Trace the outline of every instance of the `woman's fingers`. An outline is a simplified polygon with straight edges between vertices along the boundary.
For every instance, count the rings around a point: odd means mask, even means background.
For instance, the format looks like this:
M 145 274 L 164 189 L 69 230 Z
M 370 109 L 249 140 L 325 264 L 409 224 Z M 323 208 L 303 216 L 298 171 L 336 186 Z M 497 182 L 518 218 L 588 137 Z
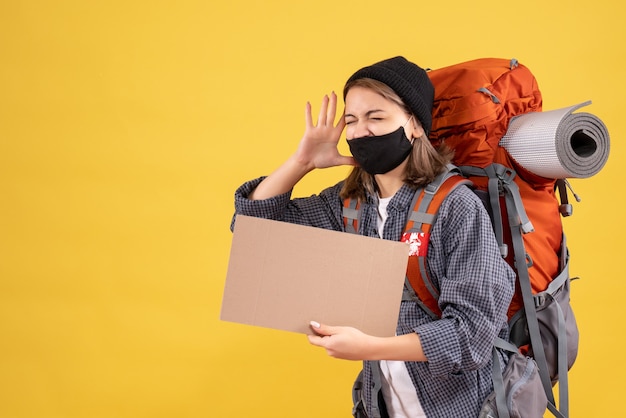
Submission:
M 312 329 L 316 334 L 324 336 L 328 336 L 332 335 L 333 331 L 333 327 L 326 325 L 321 324 L 315 321 L 310 321 L 310 325 Z
M 328 106 L 326 118 L 326 121 L 327 125 L 334 126 L 335 116 L 336 118 L 337 101 L 337 97 L 334 91 L 333 91 L 330 96 Z
M 316 122 L 314 124 L 314 117 L 311 103 L 307 102 L 305 108 L 305 120 L 306 128 L 296 154 L 299 161 L 303 161 L 307 164 L 311 164 L 316 168 L 324 168 L 342 165 L 356 165 L 351 156 L 344 156 L 339 153 L 337 146 L 345 126 L 345 121 L 342 113 L 336 125 L 335 124 L 337 109 L 337 95 L 333 92 L 329 95 L 324 95 Z
M 305 123 L 306 129 L 310 129 L 313 128 L 312 114 L 312 110 L 310 102 L 307 102 L 305 108 Z
M 329 95 L 325 95 L 322 100 L 316 125 L 314 126 L 312 122 L 312 110 L 310 102 L 307 102 L 306 109 L 306 124 L 307 128 L 320 127 L 335 127 L 334 123 L 336 118 L 337 108 L 337 96 L 334 91 Z M 343 128 L 344 121 L 342 116 L 336 126 Z
M 310 325 L 315 334 L 306 335 L 311 345 L 324 348 L 328 355 L 337 358 L 349 360 L 363 360 L 368 356 L 367 349 L 371 337 L 352 327 L 338 326 L 331 326 L 311 321 Z
M 322 100 L 322 102 L 318 117 L 318 121 L 317 126 L 319 127 L 326 126 L 327 122 L 327 113 L 329 105 L 329 99 L 328 95 L 325 95 Z

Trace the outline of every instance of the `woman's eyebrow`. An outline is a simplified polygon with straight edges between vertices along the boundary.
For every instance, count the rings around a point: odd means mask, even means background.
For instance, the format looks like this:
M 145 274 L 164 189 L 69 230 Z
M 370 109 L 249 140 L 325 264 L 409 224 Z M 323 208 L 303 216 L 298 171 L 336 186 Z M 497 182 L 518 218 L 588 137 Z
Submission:
M 367 111 L 365 114 L 366 117 L 368 117 L 375 113 L 381 112 L 385 112 L 384 111 L 383 109 L 374 109 Z M 348 113 L 343 116 L 345 117 L 357 117 L 352 114 Z

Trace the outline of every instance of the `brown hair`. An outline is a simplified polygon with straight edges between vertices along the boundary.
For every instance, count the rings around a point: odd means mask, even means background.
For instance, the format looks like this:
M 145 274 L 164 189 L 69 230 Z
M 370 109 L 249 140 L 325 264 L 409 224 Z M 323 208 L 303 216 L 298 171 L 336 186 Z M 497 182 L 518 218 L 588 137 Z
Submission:
M 415 189 L 422 187 L 432 182 L 437 175 L 443 172 L 452 159 L 453 151 L 444 145 L 435 148 L 425 134 L 419 138 L 415 138 L 412 151 L 408 159 L 404 174 L 404 183 Z M 367 193 L 374 194 L 377 188 L 374 177 L 359 167 L 354 167 L 346 179 L 340 193 L 341 199 L 354 198 L 364 200 Z M 395 92 L 385 84 L 369 78 L 361 78 L 347 83 L 344 89 L 344 97 L 351 88 L 358 87 L 368 88 L 402 107 L 409 116 L 413 114 Z M 420 123 L 415 115 L 412 116 Z

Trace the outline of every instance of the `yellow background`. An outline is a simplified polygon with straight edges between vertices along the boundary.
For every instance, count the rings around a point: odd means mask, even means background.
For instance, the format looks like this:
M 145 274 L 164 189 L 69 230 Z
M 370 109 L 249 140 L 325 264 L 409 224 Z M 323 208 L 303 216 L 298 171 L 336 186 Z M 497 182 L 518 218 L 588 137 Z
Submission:
M 624 366 L 620 348 L 624 346 L 623 312 L 625 288 L 623 277 L 624 199 L 622 184 L 626 153 L 623 145 L 626 51 L 622 8 L 617 1 L 451 1 L 443 2 L 320 1 L 65 0 L 48 1 L 3 0 L 0 4 L 0 417 L 348 417 L 351 409 L 350 386 L 360 364 L 332 359 L 308 344 L 304 336 L 219 321 L 219 313 L 231 238 L 229 227 L 234 189 L 245 180 L 270 172 L 294 150 L 303 131 L 305 102 L 310 99 L 316 111 L 324 94 L 341 89 L 346 78 L 359 67 L 399 54 L 433 69 L 477 57 L 517 58 L 534 72 L 544 95 L 544 111 L 592 99 L 593 105 L 584 109 L 604 120 L 613 139 L 610 159 L 603 171 L 593 178 L 571 182 L 583 199 L 564 222 L 572 255 L 572 274 L 583 278 L 573 284 L 573 300 L 582 334 L 579 359 L 570 374 L 572 418 L 626 415 L 621 408 Z M 340 168 L 313 173 L 297 187 L 296 195 L 309 195 L 341 178 L 347 170 Z

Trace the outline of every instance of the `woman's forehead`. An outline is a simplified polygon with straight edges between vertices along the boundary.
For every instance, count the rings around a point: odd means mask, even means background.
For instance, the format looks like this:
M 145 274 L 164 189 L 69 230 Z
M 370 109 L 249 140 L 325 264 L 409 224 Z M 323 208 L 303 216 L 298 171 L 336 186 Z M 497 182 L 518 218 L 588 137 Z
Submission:
M 347 92 L 345 102 L 346 114 L 357 113 L 362 113 L 369 112 L 373 110 L 388 111 L 386 112 L 402 111 L 401 107 L 393 101 L 386 98 L 378 92 L 368 88 L 358 86 L 352 88 Z

